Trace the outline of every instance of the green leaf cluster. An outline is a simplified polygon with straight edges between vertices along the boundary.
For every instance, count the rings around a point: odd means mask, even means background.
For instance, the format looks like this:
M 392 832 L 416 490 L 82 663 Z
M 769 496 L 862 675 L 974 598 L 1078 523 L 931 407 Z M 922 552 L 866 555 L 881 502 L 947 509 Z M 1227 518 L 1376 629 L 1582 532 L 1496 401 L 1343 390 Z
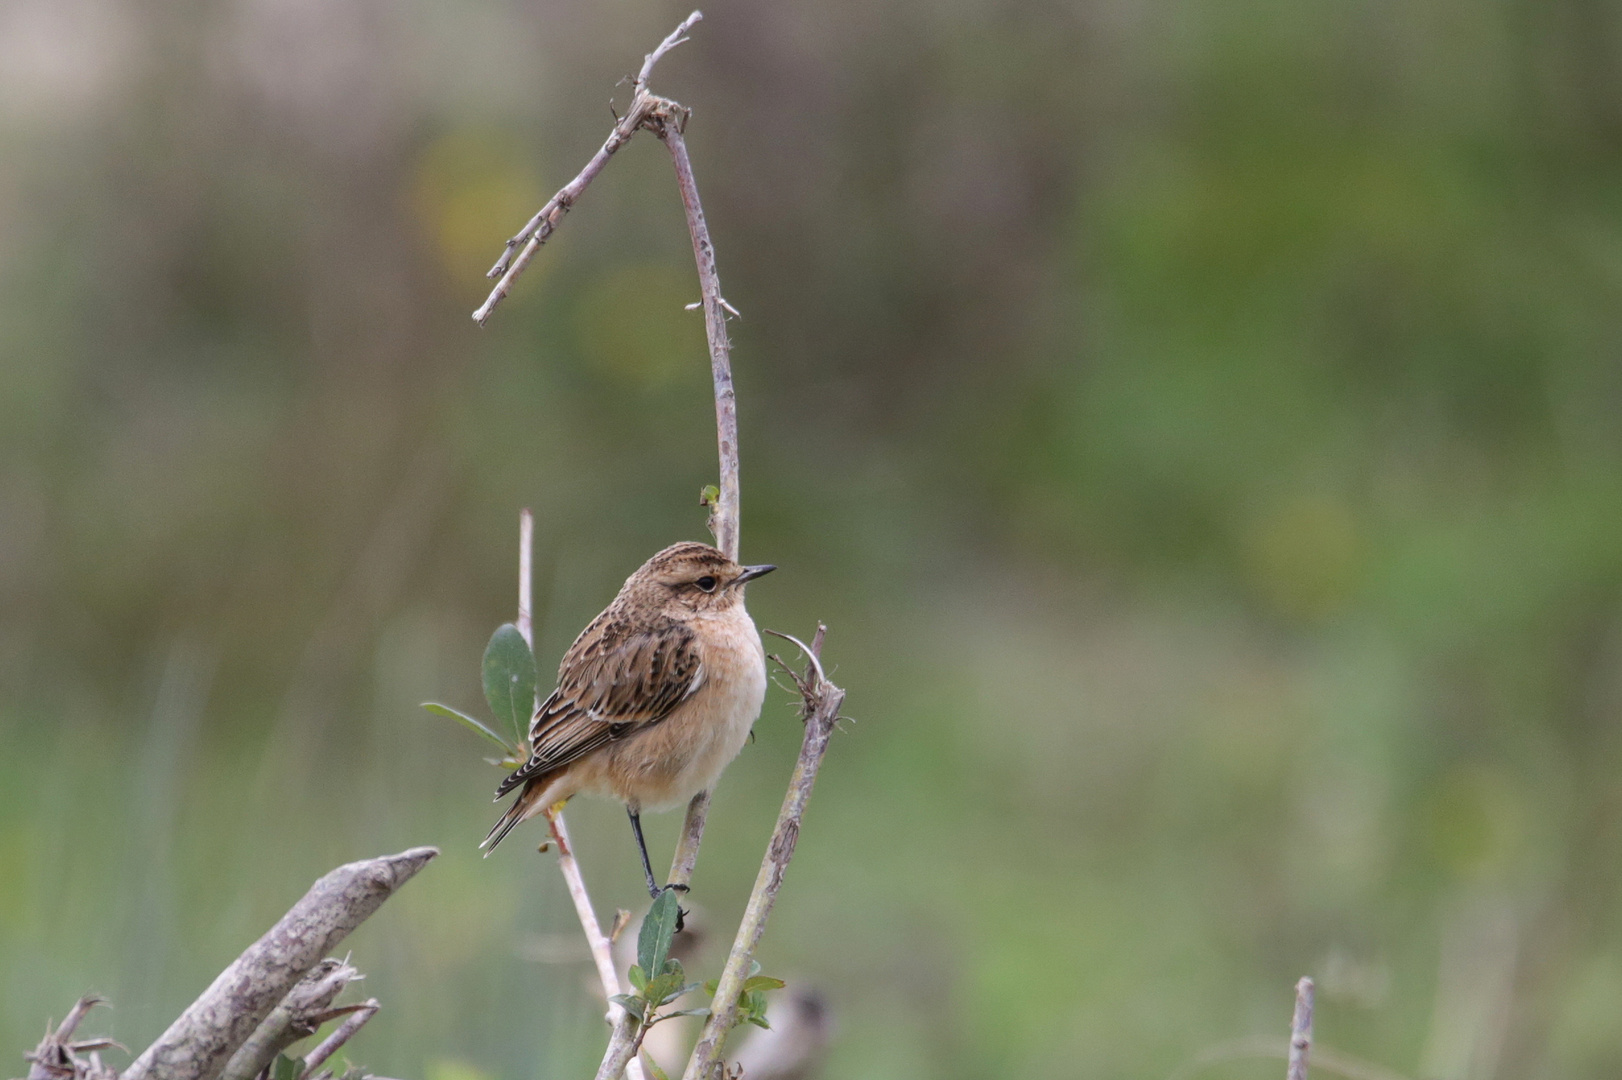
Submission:
M 782 989 L 786 984 L 783 980 L 759 974 L 761 967 L 758 961 L 752 961 L 749 975 L 740 991 L 733 1026 L 750 1023 L 761 1028 L 770 1028 L 766 1016 L 767 1004 L 765 996 L 766 991 Z M 710 980 L 704 986 L 713 997 L 718 989 L 718 980 Z
M 683 965 L 669 954 L 680 916 L 679 906 L 674 890 L 666 890 L 656 900 L 644 919 L 638 940 L 638 962 L 629 968 L 628 977 L 635 993 L 614 995 L 613 999 L 645 1027 L 676 1016 L 709 1014 L 707 1008 L 679 1010 L 663 1013 L 656 1011 L 698 987 L 697 983 L 687 983 Z

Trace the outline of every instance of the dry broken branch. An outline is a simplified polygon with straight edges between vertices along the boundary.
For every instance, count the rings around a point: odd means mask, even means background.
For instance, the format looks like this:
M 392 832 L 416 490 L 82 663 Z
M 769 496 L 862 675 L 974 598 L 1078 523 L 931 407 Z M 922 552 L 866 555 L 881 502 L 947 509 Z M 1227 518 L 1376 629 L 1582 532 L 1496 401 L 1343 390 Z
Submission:
M 646 83 L 655 64 L 671 49 L 685 40 L 684 33 L 703 16 L 696 10 L 652 52 L 646 56 L 642 68 L 633 85 L 632 105 L 613 128 L 608 138 L 577 176 L 555 194 L 506 245 L 504 252 L 486 276 L 500 279 L 485 301 L 471 316 L 482 325 L 511 288 L 514 281 L 613 155 L 629 141 L 664 101 L 646 92 Z
M 102 1038 L 74 1041 L 73 1036 L 89 1010 L 106 1002 L 99 997 L 87 996 L 77 1002 L 54 1032 L 47 1027 L 47 1033 L 33 1052 L 23 1055 L 30 1064 L 28 1080 L 114 1080 L 114 1071 L 102 1065 L 97 1050 L 124 1047 L 110 1039 Z
M 419 847 L 395 855 L 360 861 L 339 867 L 318 880 L 287 914 L 218 976 L 203 994 L 126 1071 L 122 1080 L 207 1080 L 217 1075 L 230 1058 L 306 973 L 439 852 L 433 847 Z
M 302 1075 L 308 1076 L 350 1040 L 380 1009 L 380 1003 L 374 998 L 351 1008 L 350 1015 L 303 1059 Z
M 292 1044 L 315 1033 L 339 994 L 349 983 L 361 977 L 359 972 L 344 961 L 328 958 L 321 961 L 303 977 L 233 1054 L 219 1075 L 219 1080 L 253 1080 Z

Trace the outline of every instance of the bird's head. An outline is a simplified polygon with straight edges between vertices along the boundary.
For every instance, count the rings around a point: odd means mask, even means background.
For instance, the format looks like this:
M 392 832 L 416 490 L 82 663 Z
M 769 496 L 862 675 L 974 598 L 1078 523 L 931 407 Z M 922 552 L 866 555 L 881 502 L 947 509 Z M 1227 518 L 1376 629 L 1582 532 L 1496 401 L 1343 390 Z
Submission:
M 743 603 L 744 584 L 775 569 L 773 565 L 744 566 L 732 561 L 716 548 L 696 542 L 683 542 L 671 546 L 654 555 L 627 580 L 624 593 L 649 606 L 675 617 L 707 612 L 720 612 Z

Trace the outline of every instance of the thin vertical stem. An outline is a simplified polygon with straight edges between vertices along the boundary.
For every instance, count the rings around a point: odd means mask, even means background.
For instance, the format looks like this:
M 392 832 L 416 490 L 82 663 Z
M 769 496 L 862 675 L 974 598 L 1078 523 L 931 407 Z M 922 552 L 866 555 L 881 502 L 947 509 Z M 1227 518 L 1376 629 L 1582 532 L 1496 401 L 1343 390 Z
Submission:
M 717 426 L 719 462 L 719 499 L 712 518 L 718 548 L 731 559 L 739 560 L 739 465 L 736 400 L 730 361 L 730 343 L 726 322 L 726 305 L 721 292 L 715 255 L 686 146 L 678 121 L 663 122 L 656 131 L 670 152 L 693 246 L 702 299 L 712 370 Z
M 614 967 L 610 943 L 600 926 L 576 860 L 561 811 L 548 809 L 545 813 L 553 840 L 558 848 L 559 864 L 573 901 L 608 1003 L 607 1020 L 618 1034 L 626 1018 L 625 1010 L 611 998 L 625 992 Z M 632 1080 L 646 1080 L 639 1060 L 631 1060 L 625 1068 L 625 1074 Z
M 1312 1041 L 1313 1018 L 1315 991 L 1314 981 L 1309 977 L 1303 977 L 1297 982 L 1286 1080 L 1307 1080 L 1308 1062 Z
M 519 594 L 516 626 L 533 653 L 534 648 L 533 635 L 533 542 L 534 520 L 532 511 L 527 507 L 521 510 L 520 521 Z

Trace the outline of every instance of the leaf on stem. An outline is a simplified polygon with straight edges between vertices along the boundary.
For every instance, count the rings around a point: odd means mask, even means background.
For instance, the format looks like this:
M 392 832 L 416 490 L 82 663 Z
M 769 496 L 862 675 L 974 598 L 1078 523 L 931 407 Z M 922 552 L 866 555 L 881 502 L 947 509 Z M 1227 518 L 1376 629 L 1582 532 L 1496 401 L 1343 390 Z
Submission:
M 663 975 L 680 912 L 675 890 L 669 888 L 660 894 L 644 917 L 638 940 L 638 962 L 644 972 Z
M 424 702 L 420 706 L 434 714 L 454 720 L 490 741 L 503 750 L 505 759 L 519 757 L 519 749 L 502 736 L 480 721 L 451 707 L 435 702 Z
M 517 744 L 524 741 L 533 712 L 537 674 L 534 656 L 523 636 L 513 624 L 507 623 L 498 628 L 489 641 L 482 660 L 483 687 L 488 702 L 497 719 L 505 722 L 514 733 Z
M 610 1000 L 620 1005 L 629 1014 L 640 1023 L 644 1019 L 646 1002 L 639 995 L 617 994 L 611 996 Z

